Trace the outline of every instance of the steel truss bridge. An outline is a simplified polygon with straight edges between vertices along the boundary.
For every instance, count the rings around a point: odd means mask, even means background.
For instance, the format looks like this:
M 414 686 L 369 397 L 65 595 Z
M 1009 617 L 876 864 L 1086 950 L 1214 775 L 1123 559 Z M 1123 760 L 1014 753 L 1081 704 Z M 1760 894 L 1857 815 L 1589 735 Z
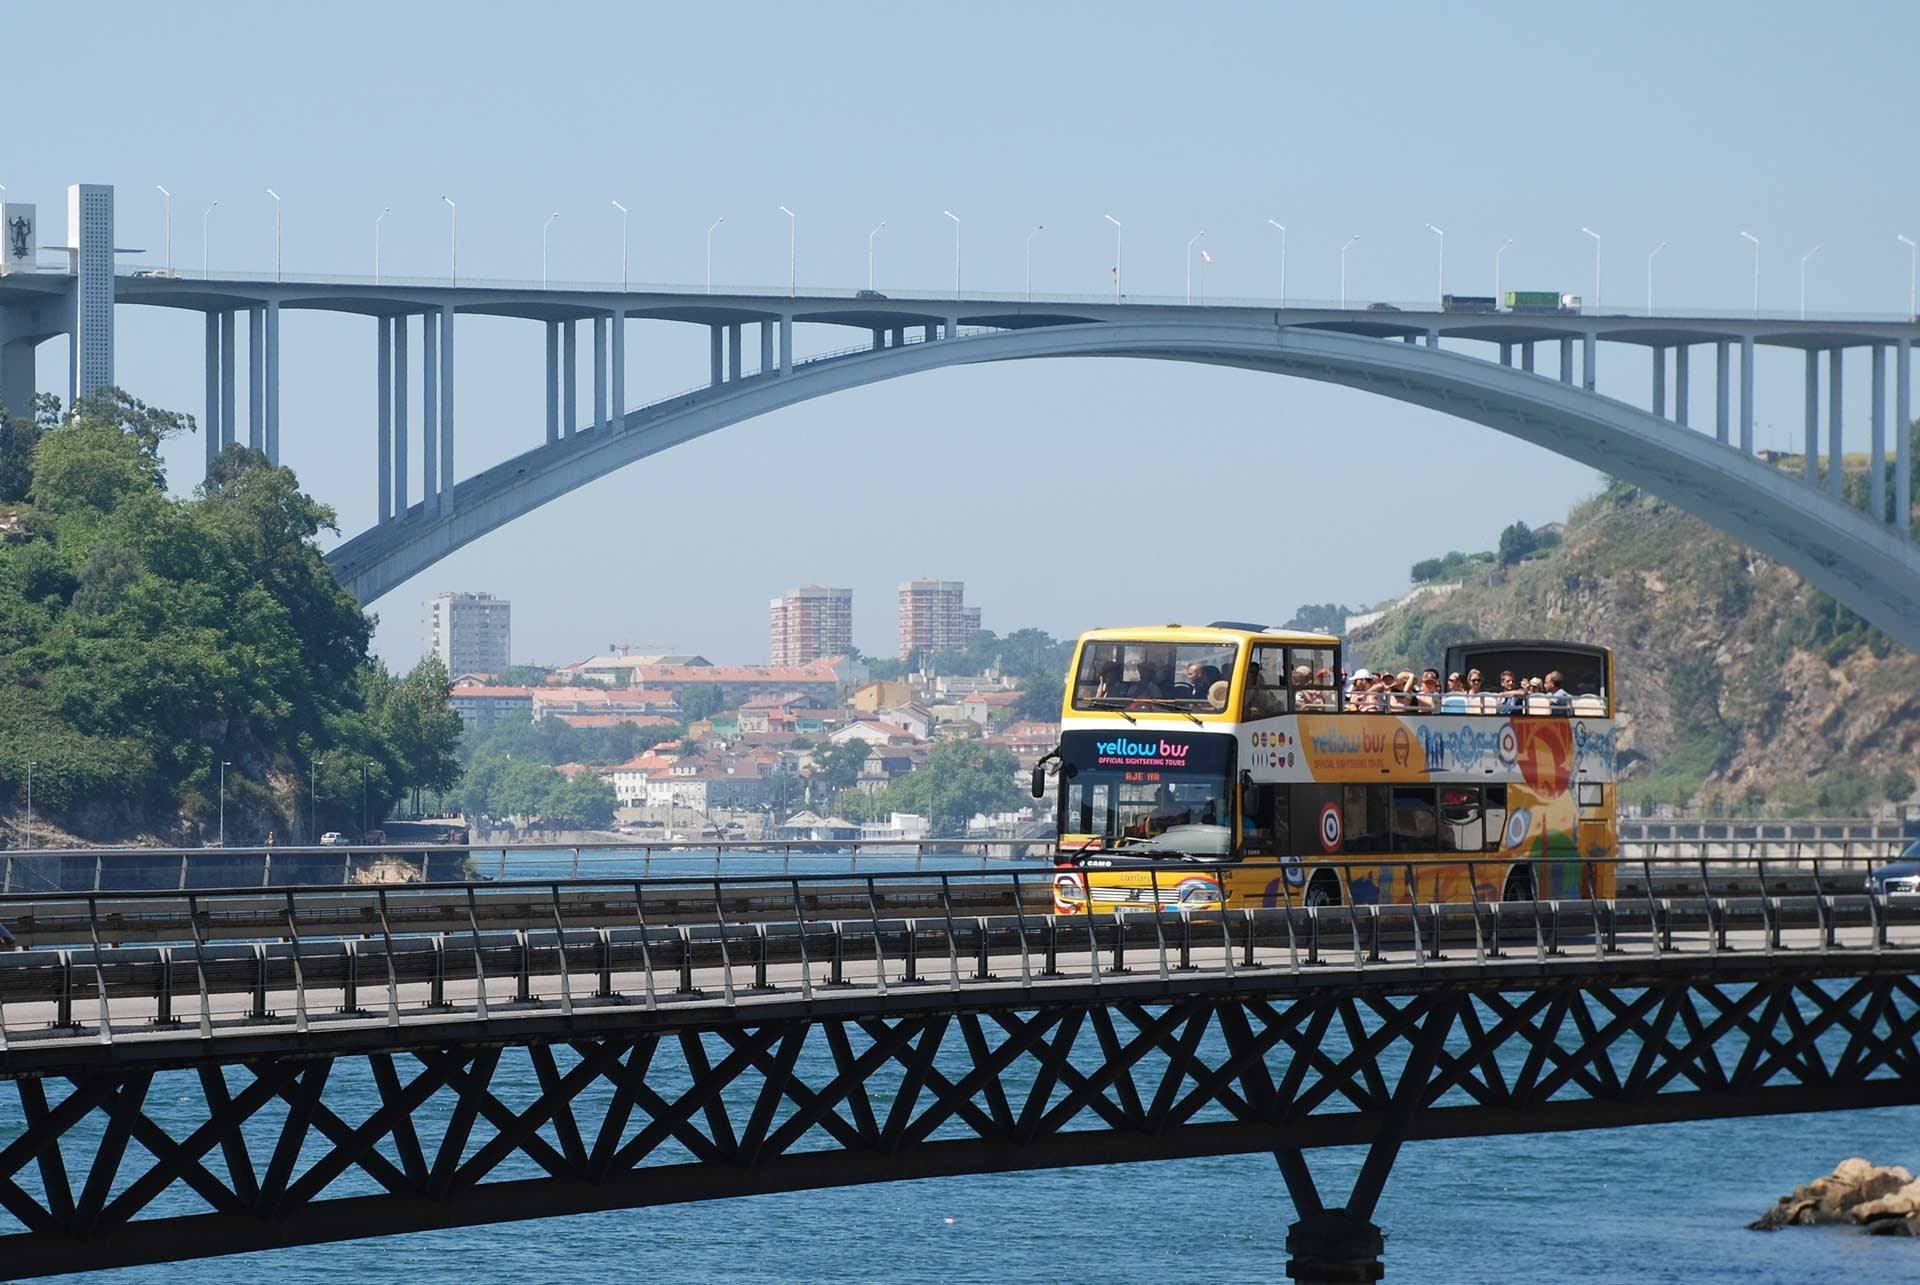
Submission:
M 1303 907 L 1277 867 L 1273 906 L 1090 918 L 1046 914 L 1053 872 L 848 874 L 11 896 L 0 914 L 41 945 L 0 957 L 0 1076 L 15 1082 L 25 1127 L 0 1148 L 1 1255 L 16 1276 L 159 1262 L 411 1231 L 772 1192 L 937 1176 L 1241 1153 L 1274 1153 L 1300 1216 L 1287 1241 L 1295 1280 L 1376 1280 L 1383 1243 L 1371 1215 L 1401 1145 L 1415 1141 L 1920 1102 L 1920 898 L 1870 893 L 1857 876 L 1771 893 L 1767 870 L 1715 862 L 1693 894 L 1582 901 Z M 1318 1191 L 1306 1154 L 1324 1146 L 1367 1146 L 1366 1164 L 1345 1200 Z
M 158 306 L 202 314 L 205 333 L 204 437 L 207 461 L 237 439 L 240 317 L 247 318 L 246 442 L 279 461 L 281 316 L 286 311 L 352 313 L 372 320 L 374 426 L 367 477 L 376 493 L 376 523 L 331 552 L 336 572 L 368 603 L 458 548 L 591 481 L 673 446 L 786 406 L 900 376 L 952 366 L 1051 357 L 1136 357 L 1235 367 L 1347 385 L 1485 425 L 1646 487 L 1793 569 L 1910 647 L 1920 647 L 1920 552 L 1911 539 L 1912 355 L 1920 320 L 1578 311 L 1535 313 L 1249 301 L 1202 303 L 1115 297 L 696 289 L 170 272 L 121 275 L 87 238 L 112 240 L 112 188 L 80 188 L 96 217 L 82 226 L 72 271 L 0 275 L 0 399 L 18 413 L 33 396 L 37 345 L 68 337 L 75 394 L 112 384 L 116 305 Z M 495 316 L 537 323 L 545 340 L 545 438 L 504 462 L 462 478 L 456 469 L 455 332 L 459 316 Z M 707 379 L 684 393 L 635 407 L 627 396 L 628 322 L 691 325 L 708 331 Z M 1755 454 L 1754 354 L 1761 346 L 1804 355 L 1804 450 L 1797 479 Z M 1638 406 L 1595 391 L 1600 345 L 1651 354 L 1648 397 Z M 1848 495 L 1841 465 L 1849 422 L 1873 460 L 1863 505 Z M 858 346 L 796 358 L 796 327 L 861 337 Z M 1865 414 L 1843 404 L 1846 354 L 1867 362 L 1871 399 Z M 590 326 L 591 402 L 580 404 L 582 327 Z M 1712 353 L 1712 397 L 1694 388 L 1694 355 Z M 1712 434 L 1694 426 L 1696 401 L 1711 408 Z

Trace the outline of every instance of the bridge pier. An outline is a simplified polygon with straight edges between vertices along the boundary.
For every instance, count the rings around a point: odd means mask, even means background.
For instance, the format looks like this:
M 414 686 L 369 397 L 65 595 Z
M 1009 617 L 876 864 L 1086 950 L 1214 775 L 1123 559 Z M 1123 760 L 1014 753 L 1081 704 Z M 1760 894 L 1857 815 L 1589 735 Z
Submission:
M 1819 406 L 1818 402 L 1819 384 L 1818 350 L 1809 347 L 1805 355 L 1805 412 L 1803 462 L 1803 478 L 1809 485 L 1818 486 Z
M 377 458 L 377 522 L 384 523 L 391 520 L 392 485 L 391 468 L 392 435 L 393 345 L 392 341 L 394 322 L 389 316 L 379 316 L 376 323 L 377 355 L 377 444 L 376 448 Z
M 924 342 L 931 342 L 935 341 L 938 335 L 938 327 L 935 325 L 927 325 L 922 327 L 923 333 L 922 338 Z
M 614 310 L 611 319 L 611 366 L 612 427 L 623 431 L 626 424 L 626 404 L 625 381 L 627 358 L 625 335 L 626 312 L 623 308 Z
M 1896 347 L 1895 399 L 1896 413 L 1894 488 L 1895 525 L 1903 540 L 1911 537 L 1911 474 L 1910 449 L 1912 416 L 1910 375 L 1912 346 L 1902 339 Z
M 1754 429 L 1754 363 L 1755 345 L 1753 336 L 1749 334 L 1741 338 L 1741 413 L 1740 450 L 1745 455 L 1752 456 L 1755 450 Z
M 408 315 L 402 314 L 394 318 L 394 382 L 393 386 L 394 428 L 393 484 L 391 511 L 395 517 L 404 516 L 408 510 L 408 447 L 407 443 L 409 390 Z
M 1729 393 L 1730 381 L 1730 343 L 1724 339 L 1716 342 L 1716 364 L 1715 368 L 1716 388 L 1716 440 L 1722 445 L 1728 444 L 1730 419 Z
M 550 320 L 545 323 L 546 335 L 545 387 L 546 393 L 546 439 L 549 444 L 557 442 L 560 436 L 559 386 L 560 378 L 560 322 Z
M 1838 346 L 1829 350 L 1828 465 L 1828 491 L 1835 499 L 1843 498 L 1843 481 L 1844 467 L 1842 398 L 1843 394 L 1842 368 L 1844 350 Z
M 872 349 L 877 351 L 886 348 L 888 330 L 880 327 L 873 327 L 871 331 Z
M 1596 367 L 1597 335 L 1591 331 L 1583 335 L 1583 387 L 1585 391 L 1592 392 L 1596 390 Z
M 728 326 L 728 352 L 729 362 L 728 377 L 730 381 L 739 381 L 743 376 L 743 323 L 735 322 Z
M 608 406 L 608 325 L 606 316 L 598 315 L 593 318 L 594 368 L 594 427 L 604 432 L 610 429 Z
M 220 377 L 221 431 L 223 445 L 233 445 L 236 435 L 236 390 L 235 377 L 238 313 L 234 310 L 223 310 L 220 315 L 221 320 L 220 347 L 221 371 Z
M 723 328 L 719 325 L 710 325 L 710 386 L 717 386 L 723 382 Z
M 216 457 L 224 445 L 220 401 L 220 314 L 210 311 L 205 314 L 205 409 L 202 425 L 206 467 L 210 472 Z
M 438 313 L 431 310 L 422 313 L 423 341 L 423 404 L 421 449 L 422 496 L 423 508 L 432 509 L 437 495 L 437 453 L 435 443 L 439 413 Z
M 1499 362 L 1504 367 L 1512 367 L 1513 344 L 1509 342 L 1500 342 L 1499 347 Z
M 248 308 L 248 330 L 249 342 L 248 357 L 249 391 L 248 412 L 249 446 L 265 454 L 265 399 L 264 376 L 265 362 L 264 309 L 260 307 Z
M 1686 428 L 1689 424 L 1690 410 L 1690 345 L 1680 344 L 1675 347 L 1674 420 L 1679 425 Z
M 765 375 L 771 374 L 775 370 L 774 351 L 775 324 L 771 321 L 762 321 L 760 325 L 760 374 Z
M 442 509 L 451 510 L 455 471 L 454 456 L 454 310 L 450 303 L 439 307 L 439 353 L 441 394 L 439 406 L 440 454 L 440 500 Z
M 1662 345 L 1656 345 L 1650 350 L 1651 360 L 1651 412 L 1656 418 L 1667 418 L 1666 395 L 1667 386 L 1666 365 L 1666 348 Z
M 1876 521 L 1884 521 L 1886 516 L 1885 454 L 1886 380 L 1886 344 L 1875 344 L 1869 347 L 1870 371 L 1870 436 L 1869 503 L 1870 512 Z
M 578 321 L 571 319 L 563 323 L 563 368 L 561 378 L 562 402 L 561 435 L 570 438 L 577 430 L 577 361 Z
M 1529 341 L 1521 344 L 1521 368 L 1524 373 L 1535 373 L 1535 346 L 1533 342 Z
M 1573 339 L 1569 336 L 1563 338 L 1559 341 L 1560 371 L 1560 381 L 1571 386 L 1574 382 L 1573 349 Z

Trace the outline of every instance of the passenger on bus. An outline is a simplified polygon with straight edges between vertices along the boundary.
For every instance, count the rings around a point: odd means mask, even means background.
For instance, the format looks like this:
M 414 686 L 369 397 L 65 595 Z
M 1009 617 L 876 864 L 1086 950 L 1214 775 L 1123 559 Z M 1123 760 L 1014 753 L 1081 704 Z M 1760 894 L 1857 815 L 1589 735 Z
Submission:
M 1549 700 L 1551 712 L 1557 715 L 1566 716 L 1571 714 L 1573 705 L 1573 695 L 1565 689 L 1563 675 L 1558 671 L 1552 671 L 1547 674 L 1544 684 L 1544 690 Z
M 1224 711 L 1227 706 L 1229 695 L 1229 684 L 1224 680 L 1216 680 L 1208 688 L 1206 696 L 1209 707 L 1215 711 Z
M 1116 698 L 1122 695 L 1121 689 L 1123 685 L 1123 668 L 1118 661 L 1109 661 L 1099 667 L 1097 674 L 1097 681 L 1092 695 L 1092 699 Z
M 1135 699 L 1168 699 L 1172 694 L 1163 671 L 1149 662 L 1142 661 L 1138 669 L 1139 677 L 1132 686 L 1128 694 Z
M 1204 699 L 1214 683 L 1221 679 L 1221 672 L 1217 666 L 1209 663 L 1193 662 L 1188 665 L 1186 671 L 1186 684 L 1192 699 Z M 1188 692 L 1182 692 L 1181 696 L 1187 696 Z
M 1546 694 L 1545 684 L 1538 676 L 1527 679 L 1525 690 L 1528 694 L 1526 698 L 1526 712 L 1532 715 L 1546 715 L 1552 713 L 1552 702 Z
M 1449 673 L 1445 693 L 1440 702 L 1441 713 L 1465 713 L 1469 709 L 1466 684 L 1458 671 Z
M 1509 670 L 1502 670 L 1499 679 L 1499 695 L 1498 712 L 1507 715 L 1524 712 L 1525 689 L 1517 684 L 1513 672 Z
M 1436 669 L 1428 668 L 1421 673 L 1418 689 L 1418 705 L 1422 712 L 1435 712 L 1439 705 L 1441 686 L 1439 673 Z

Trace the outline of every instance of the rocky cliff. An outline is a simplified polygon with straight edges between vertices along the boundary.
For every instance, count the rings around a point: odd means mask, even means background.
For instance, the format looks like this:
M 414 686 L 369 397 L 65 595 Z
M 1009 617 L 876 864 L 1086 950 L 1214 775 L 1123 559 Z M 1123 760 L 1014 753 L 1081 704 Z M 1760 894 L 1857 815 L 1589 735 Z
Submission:
M 1350 648 L 1372 668 L 1439 665 L 1446 645 L 1476 637 L 1557 637 L 1604 644 L 1615 649 L 1627 801 L 1664 804 L 1710 813 L 1856 814 L 1914 797 L 1920 752 L 1920 660 L 1785 568 L 1739 545 L 1691 516 L 1631 486 L 1616 482 L 1571 513 L 1557 545 L 1524 558 L 1471 562 L 1458 590 L 1406 600 L 1351 636 Z

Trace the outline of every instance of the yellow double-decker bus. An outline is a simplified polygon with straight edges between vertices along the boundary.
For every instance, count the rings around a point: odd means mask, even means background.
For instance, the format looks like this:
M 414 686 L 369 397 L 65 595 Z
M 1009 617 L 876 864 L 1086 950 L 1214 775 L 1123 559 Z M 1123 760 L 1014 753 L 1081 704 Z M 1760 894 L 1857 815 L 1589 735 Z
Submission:
M 1066 686 L 1060 745 L 1033 773 L 1036 799 L 1053 784 L 1060 844 L 1053 890 L 1058 913 L 1189 908 L 1611 897 L 1617 848 L 1613 658 L 1605 647 L 1543 640 L 1498 640 L 1454 645 L 1435 668 L 1388 677 L 1344 670 L 1339 638 L 1232 622 L 1091 630 L 1080 638 Z

